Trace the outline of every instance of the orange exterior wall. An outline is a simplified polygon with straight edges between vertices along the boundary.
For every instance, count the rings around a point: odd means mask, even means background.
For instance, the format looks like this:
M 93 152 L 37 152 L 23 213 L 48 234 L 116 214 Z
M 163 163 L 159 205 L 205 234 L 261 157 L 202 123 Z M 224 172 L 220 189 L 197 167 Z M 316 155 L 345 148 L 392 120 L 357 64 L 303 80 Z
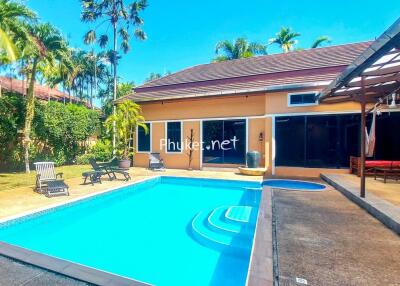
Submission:
M 264 102 L 265 94 L 253 94 L 248 96 L 244 95 L 244 96 L 219 97 L 198 99 L 193 99 L 159 102 L 141 104 L 142 110 L 146 120 L 168 120 L 191 119 L 196 119 L 228 117 L 253 116 L 258 115 L 265 115 Z
M 317 168 L 313 168 L 291 167 L 276 167 L 275 170 L 275 174 L 276 176 L 285 177 L 319 177 L 321 173 L 344 174 L 349 173 L 349 169 L 339 169 Z
M 149 102 L 141 104 L 143 114 L 148 122 L 152 122 L 152 151 L 161 153 L 167 168 L 188 168 L 188 157 L 186 153 L 170 154 L 160 149 L 159 143 L 161 139 L 165 138 L 165 122 L 169 120 L 183 120 L 183 140 L 190 135 L 190 129 L 194 129 L 195 140 L 200 142 L 201 127 L 201 119 L 215 118 L 216 119 L 236 117 L 243 118 L 248 118 L 248 150 L 255 150 L 260 152 L 262 156 L 261 165 L 267 168 L 267 175 L 271 175 L 273 166 L 273 116 L 282 114 L 311 113 L 359 112 L 360 108 L 358 103 L 322 104 L 311 106 L 288 107 L 288 93 L 311 91 L 319 91 L 315 88 L 306 90 L 273 92 L 243 95 L 183 99 L 160 102 Z M 304 176 L 317 177 L 322 171 L 337 172 L 343 173 L 348 171 L 341 169 L 296 168 L 290 167 L 275 167 L 275 174 L 279 176 Z M 148 155 L 143 153 L 137 153 L 135 157 L 135 165 L 147 167 L 148 163 Z M 201 150 L 196 150 L 193 155 L 192 169 L 201 169 Z M 263 142 L 259 141 L 260 132 L 263 134 Z
M 350 102 L 335 104 L 323 104 L 308 106 L 288 107 L 288 94 L 297 92 L 295 91 L 291 91 L 289 92 L 282 92 L 266 93 L 265 100 L 265 113 L 268 114 L 294 113 L 322 112 L 332 112 L 355 111 L 360 111 L 360 105 L 354 102 Z M 302 90 L 298 92 L 305 92 L 310 91 L 318 92 L 321 90 L 315 89 L 310 90 Z

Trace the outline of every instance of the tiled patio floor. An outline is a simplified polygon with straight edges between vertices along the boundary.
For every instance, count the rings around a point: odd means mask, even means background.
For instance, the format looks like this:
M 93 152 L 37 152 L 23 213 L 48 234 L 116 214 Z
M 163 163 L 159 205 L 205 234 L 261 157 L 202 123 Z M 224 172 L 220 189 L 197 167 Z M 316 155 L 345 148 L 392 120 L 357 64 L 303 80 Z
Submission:
M 391 180 L 388 179 L 386 184 L 382 182 L 384 180 L 378 177 L 375 181 L 373 177 L 368 176 L 366 179 L 366 194 L 371 193 L 378 197 L 387 201 L 395 205 L 400 207 L 400 181 Z M 350 174 L 334 174 L 333 176 L 338 180 L 342 181 L 347 185 L 351 187 L 359 188 L 360 184 L 360 178 L 354 175 Z

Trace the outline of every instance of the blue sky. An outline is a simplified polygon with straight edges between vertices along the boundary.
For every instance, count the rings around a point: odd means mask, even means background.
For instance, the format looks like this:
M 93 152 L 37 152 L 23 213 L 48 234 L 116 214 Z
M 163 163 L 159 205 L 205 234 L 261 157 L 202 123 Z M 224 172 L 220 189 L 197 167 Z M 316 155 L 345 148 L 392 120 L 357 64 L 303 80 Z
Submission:
M 347 0 L 325 1 L 306 0 L 300 1 L 288 0 L 284 1 L 254 0 L 243 1 L 233 0 L 148 0 L 149 6 L 143 14 L 145 22 L 144 28 L 148 35 L 148 40 L 142 42 L 132 41 L 132 50 L 121 60 L 119 69 L 120 75 L 124 81 L 134 81 L 137 85 L 142 83 L 151 72 L 177 71 L 190 66 L 209 62 L 214 56 L 215 44 L 221 40 L 233 40 L 238 37 L 245 37 L 250 41 L 256 41 L 265 43 L 283 26 L 288 26 L 302 34 L 299 40 L 299 47 L 308 47 L 317 36 L 326 35 L 332 37 L 332 45 L 368 40 L 376 38 L 400 16 L 400 6 L 397 0 L 374 1 L 374 0 L 357 1 Z M 59 28 L 69 40 L 71 45 L 85 49 L 90 49 L 82 43 L 83 36 L 90 26 L 80 22 L 80 13 L 81 9 L 79 0 L 26 0 L 28 6 L 37 12 L 42 20 L 50 22 Z M 275 53 L 281 51 L 276 47 L 271 47 L 268 53 Z

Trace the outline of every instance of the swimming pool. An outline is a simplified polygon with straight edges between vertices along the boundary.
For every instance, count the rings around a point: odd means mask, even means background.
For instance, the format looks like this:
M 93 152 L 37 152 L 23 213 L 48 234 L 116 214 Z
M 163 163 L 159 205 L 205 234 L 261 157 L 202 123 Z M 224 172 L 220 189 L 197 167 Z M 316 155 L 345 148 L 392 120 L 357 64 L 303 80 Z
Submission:
M 321 191 L 326 189 L 326 185 L 318 183 L 313 182 L 296 180 L 282 179 L 266 179 L 261 185 L 275 188 L 291 190 L 312 191 Z
M 260 197 L 261 184 L 256 182 L 166 177 L 159 177 L 125 187 L 118 190 L 90 198 L 80 202 L 54 209 L 44 213 L 20 219 L 0 225 L 0 240 L 17 246 L 137 280 L 156 285 L 245 285 Z

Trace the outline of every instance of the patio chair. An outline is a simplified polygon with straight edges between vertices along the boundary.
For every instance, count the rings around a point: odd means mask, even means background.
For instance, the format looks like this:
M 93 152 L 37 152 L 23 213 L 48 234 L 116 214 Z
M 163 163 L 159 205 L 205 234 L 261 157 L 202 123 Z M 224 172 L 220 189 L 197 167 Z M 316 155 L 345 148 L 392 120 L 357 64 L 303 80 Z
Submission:
M 35 191 L 42 194 L 44 193 L 48 196 L 58 194 L 64 194 L 69 195 L 68 190 L 68 185 L 65 184 L 63 178 L 63 173 L 55 173 L 54 162 L 37 162 L 34 163 L 37 174 L 36 177 L 36 186 Z
M 108 175 L 109 179 L 111 180 L 116 179 L 116 176 L 113 170 L 111 170 L 107 164 L 98 164 L 95 159 L 92 158 L 88 160 L 94 171 L 101 172 L 102 175 Z
M 152 170 L 161 170 L 165 169 L 164 161 L 163 160 L 160 156 L 160 153 L 150 153 L 149 156 L 149 169 Z

